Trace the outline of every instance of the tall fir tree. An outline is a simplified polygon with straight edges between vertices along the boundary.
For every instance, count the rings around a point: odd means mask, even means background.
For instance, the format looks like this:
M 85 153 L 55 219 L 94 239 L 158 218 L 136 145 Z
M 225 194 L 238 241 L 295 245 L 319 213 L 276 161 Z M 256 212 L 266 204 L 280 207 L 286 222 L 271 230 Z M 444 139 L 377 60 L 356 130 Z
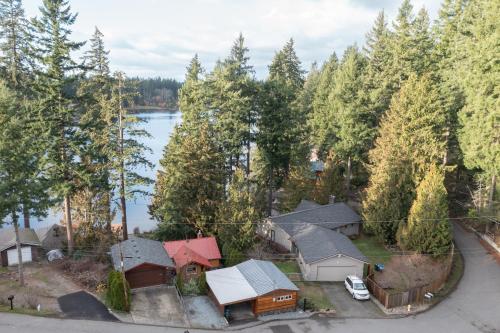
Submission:
M 179 92 L 179 106 L 182 116 L 183 123 L 195 124 L 201 121 L 209 119 L 209 111 L 207 103 L 208 103 L 206 96 L 206 88 L 202 79 L 203 69 L 197 54 L 195 55 L 188 66 L 184 82 Z
M 441 105 L 437 89 L 428 75 L 419 78 L 412 74 L 392 101 L 389 111 L 383 116 L 375 146 L 369 153 L 370 161 L 370 177 L 363 204 L 363 213 L 367 228 L 376 234 L 387 243 L 392 244 L 396 242 L 396 235 L 400 222 L 407 218 L 415 193 L 415 189 L 425 175 L 430 165 L 438 163 L 442 157 L 445 147 L 444 132 L 446 116 L 446 112 Z
M 216 233 L 216 216 L 217 208 L 221 205 L 224 195 L 224 183 L 226 175 L 224 171 L 224 158 L 213 129 L 208 121 L 196 125 L 196 129 L 186 127 L 191 125 L 183 124 L 175 128 L 162 157 L 149 213 L 158 221 L 157 237 L 163 240 L 183 238 L 194 235 L 199 231 L 208 235 Z
M 75 193 L 77 182 L 86 173 L 77 158 L 80 149 L 85 139 L 81 137 L 79 122 L 80 117 L 75 103 L 75 95 L 73 87 L 75 78 L 72 74 L 83 67 L 71 59 L 71 52 L 80 49 L 83 43 L 71 42 L 70 37 L 71 32 L 70 28 L 76 20 L 76 14 L 72 14 L 67 0 L 44 0 L 40 10 L 40 16 L 33 21 L 35 27 L 40 60 L 43 70 L 35 87 L 41 99 L 41 119 L 44 124 L 45 132 L 43 136 L 48 161 L 50 176 L 53 181 L 53 190 L 59 198 L 63 199 L 64 205 L 64 215 L 67 228 L 68 252 L 72 254 L 74 245 L 71 206 L 71 197 Z
M 459 141 L 463 154 L 465 166 L 470 169 L 479 169 L 484 175 L 490 179 L 489 191 L 488 208 L 493 209 L 494 205 L 500 161 L 500 140 L 499 129 L 500 109 L 499 102 L 500 88 L 499 81 L 500 65 L 498 58 L 500 47 L 498 41 L 499 25 L 498 14 L 500 7 L 499 1 L 483 0 L 469 1 L 464 13 L 463 22 L 460 27 L 460 44 L 459 55 L 461 59 L 458 70 L 465 96 L 465 104 L 459 113 L 459 120 L 460 128 L 458 132 Z
M 433 164 L 416 190 L 416 196 L 409 213 L 407 224 L 400 224 L 399 241 L 400 246 L 406 249 L 417 251 L 418 253 L 429 254 L 435 257 L 443 256 L 449 252 L 452 244 L 452 235 L 451 226 L 448 219 L 448 208 L 447 193 L 444 184 L 444 172 Z

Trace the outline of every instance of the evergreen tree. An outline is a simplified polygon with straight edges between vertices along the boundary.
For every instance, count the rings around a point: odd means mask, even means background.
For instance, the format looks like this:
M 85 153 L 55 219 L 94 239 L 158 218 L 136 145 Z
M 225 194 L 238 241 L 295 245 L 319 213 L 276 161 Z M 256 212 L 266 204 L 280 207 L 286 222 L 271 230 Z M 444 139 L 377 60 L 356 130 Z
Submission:
M 312 103 L 312 111 L 310 115 L 309 124 L 311 132 L 312 142 L 318 150 L 319 158 L 324 157 L 328 154 L 329 144 L 333 139 L 332 134 L 334 133 L 333 128 L 334 124 L 324 120 L 328 119 L 330 112 L 330 106 L 328 102 L 328 99 L 334 84 L 334 79 L 335 73 L 338 67 L 338 58 L 334 52 L 323 66 L 319 75 L 318 83 Z
M 395 90 L 394 82 L 390 78 L 390 70 L 392 63 L 391 45 L 390 45 L 392 33 L 388 30 L 384 11 L 378 15 L 373 27 L 366 37 L 366 46 L 363 48 L 367 58 L 367 66 L 364 81 L 368 110 L 373 113 L 378 123 L 381 117 L 389 108 L 391 98 Z
M 33 215 L 40 217 L 45 215 L 50 203 L 47 191 L 47 182 L 41 171 L 42 151 L 38 149 L 37 142 L 39 138 L 39 128 L 31 123 L 31 111 L 27 105 L 22 105 L 17 96 L 6 87 L 5 83 L 0 82 L 0 202 L 0 222 L 8 215 L 15 230 L 19 264 L 19 281 L 22 286 L 24 282 L 18 219 L 19 215 L 23 210 L 26 200 L 29 200 Z
M 416 193 L 416 197 L 410 210 L 407 225 L 401 224 L 400 238 L 399 242 L 402 247 L 419 253 L 428 254 L 438 257 L 447 254 L 451 248 L 452 240 L 452 235 L 451 226 L 448 220 L 448 210 L 447 193 L 444 184 L 444 172 L 433 165 L 417 188 Z
M 407 217 L 415 194 L 415 189 L 427 171 L 430 165 L 436 163 L 442 158 L 445 145 L 443 133 L 445 127 L 446 111 L 442 108 L 437 90 L 428 76 L 419 77 L 411 75 L 398 94 L 392 100 L 390 110 L 383 116 L 375 146 L 369 153 L 370 161 L 370 177 L 363 204 L 363 213 L 367 228 L 374 232 L 387 243 L 394 243 L 399 222 Z
M 67 227 L 68 251 L 71 255 L 73 248 L 73 234 L 71 206 L 71 197 L 75 192 L 77 179 L 86 178 L 84 169 L 77 159 L 79 151 L 85 139 L 80 136 L 78 111 L 75 104 L 75 94 L 73 90 L 74 77 L 69 74 L 82 67 L 71 59 L 71 52 L 79 49 L 84 44 L 70 41 L 70 26 L 76 21 L 76 15 L 71 13 L 68 1 L 62 0 L 44 0 L 40 10 L 40 16 L 33 21 L 36 30 L 41 64 L 44 70 L 40 74 L 39 79 L 35 87 L 41 99 L 41 119 L 45 128 L 44 139 L 49 168 L 49 175 L 53 181 L 53 189 L 57 196 L 63 199 L 65 222 Z
M 195 124 L 204 120 L 208 120 L 209 116 L 204 83 L 202 79 L 203 69 L 196 54 L 187 68 L 187 71 L 184 83 L 179 92 L 179 106 L 182 113 L 182 117 L 183 123 Z
M 255 226 L 260 217 L 256 208 L 255 185 L 248 183 L 251 181 L 246 179 L 243 170 L 239 169 L 235 171 L 231 184 L 227 191 L 227 197 L 218 208 L 216 216 L 217 226 L 217 236 L 223 246 L 240 251 L 245 251 L 253 245 L 253 241 L 255 237 Z
M 461 59 L 458 72 L 460 77 L 465 95 L 465 104 L 459 115 L 460 128 L 458 133 L 465 166 L 470 169 L 480 169 L 491 181 L 488 207 L 493 209 L 494 195 L 497 190 L 496 179 L 499 171 L 500 159 L 500 142 L 499 129 L 500 109 L 499 104 L 500 86 L 498 82 L 500 67 L 498 60 L 498 55 L 500 51 L 500 46 L 498 42 L 499 21 L 497 15 L 500 9 L 499 1 L 482 0 L 470 1 L 464 13 L 463 23 L 461 30 L 460 43 L 461 47 L 459 51 Z
M 160 162 L 161 169 L 158 173 L 155 189 L 150 208 L 150 213 L 158 222 L 157 237 L 163 240 L 183 238 L 196 235 L 197 230 L 208 235 L 216 233 L 216 212 L 223 199 L 225 174 L 224 169 L 224 160 L 218 141 L 210 124 L 206 121 L 197 125 L 195 130 L 184 123 L 177 127 L 171 137 Z
M 293 39 L 290 39 L 281 50 L 277 52 L 269 68 L 269 80 L 280 81 L 289 87 L 295 96 L 299 93 L 303 86 L 304 82 L 303 76 L 304 72 L 301 68 L 301 63 L 295 51 Z
M 372 112 L 366 109 L 366 100 L 363 88 L 364 73 L 366 66 L 366 59 L 358 51 L 356 47 L 350 47 L 346 51 L 341 64 L 335 74 L 334 81 L 334 86 L 329 97 L 330 112 L 329 117 L 324 120 L 333 123 L 333 128 L 334 132 L 328 136 L 335 138 L 328 146 L 334 150 L 337 156 L 344 160 L 346 173 L 346 192 L 349 193 L 352 170 L 352 162 L 363 162 L 365 155 L 370 146 L 375 133 L 374 129 L 376 124 L 375 118 Z

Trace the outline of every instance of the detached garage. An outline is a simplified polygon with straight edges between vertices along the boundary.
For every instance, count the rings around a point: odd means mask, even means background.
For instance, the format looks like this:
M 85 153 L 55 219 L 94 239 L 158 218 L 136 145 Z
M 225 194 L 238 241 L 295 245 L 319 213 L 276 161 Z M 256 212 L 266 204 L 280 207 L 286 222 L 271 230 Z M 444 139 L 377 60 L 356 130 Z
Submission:
M 296 310 L 299 289 L 271 262 L 251 259 L 232 267 L 209 271 L 206 272 L 206 278 L 209 289 L 209 295 L 221 313 L 226 316 L 235 317 L 233 312 L 239 312 L 247 310 L 253 317 L 265 313 Z
M 364 267 L 370 263 L 367 259 L 352 242 L 348 237 L 338 232 L 317 226 L 313 225 L 309 225 L 294 236 L 293 240 L 299 251 L 299 263 L 303 276 L 306 281 L 343 281 L 349 275 L 355 275 L 359 277 L 363 277 Z
M 171 259 L 166 252 L 161 242 L 136 237 L 132 237 L 128 240 L 111 246 L 111 254 L 115 270 L 121 271 L 121 259 L 123 256 L 123 268 L 125 272 L 125 276 L 129 284 L 132 289 L 159 285 L 171 283 L 175 273 L 175 266 Z
M 2 266 L 10 266 L 17 265 L 19 262 L 18 252 L 16 246 L 16 240 L 14 228 L 6 228 L 4 229 L 0 229 L 0 261 Z M 35 232 L 31 229 L 19 229 L 19 235 L 21 246 L 22 259 L 23 263 L 34 261 L 38 259 L 41 246 L 41 244 Z

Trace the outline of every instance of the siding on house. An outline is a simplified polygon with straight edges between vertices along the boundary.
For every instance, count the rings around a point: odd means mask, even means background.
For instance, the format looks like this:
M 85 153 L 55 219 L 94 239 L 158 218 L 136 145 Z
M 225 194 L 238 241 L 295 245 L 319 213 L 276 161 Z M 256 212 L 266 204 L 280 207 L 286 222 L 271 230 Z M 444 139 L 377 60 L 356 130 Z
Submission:
M 27 247 L 29 246 L 31 249 L 31 253 L 32 261 L 38 261 L 41 255 L 41 249 L 37 246 L 22 245 L 24 244 L 21 245 L 22 248 Z M 8 260 L 7 252 L 10 250 L 16 249 L 16 246 L 14 245 L 0 252 L 1 266 L 5 267 L 9 265 Z
M 304 280 L 309 281 L 331 281 L 338 282 L 343 281 L 349 275 L 355 275 L 361 277 L 363 276 L 364 267 L 365 263 L 361 261 L 342 255 L 337 256 L 312 263 L 307 264 L 299 253 L 299 259 L 298 257 L 299 264 Z
M 272 292 L 265 295 L 259 296 L 255 301 L 253 305 L 253 311 L 256 316 L 263 313 L 272 312 L 276 311 L 276 312 L 288 310 L 292 310 L 296 308 L 297 300 L 297 291 L 285 290 L 277 290 Z M 288 296 L 289 295 L 293 298 L 286 300 L 277 300 L 281 296 Z
M 259 227 L 257 233 L 264 238 L 270 240 L 281 247 L 284 250 L 288 251 L 292 251 L 293 245 L 290 239 L 290 235 L 279 226 L 280 225 L 275 224 L 270 220 L 266 219 Z M 274 235 L 272 235 L 274 231 Z

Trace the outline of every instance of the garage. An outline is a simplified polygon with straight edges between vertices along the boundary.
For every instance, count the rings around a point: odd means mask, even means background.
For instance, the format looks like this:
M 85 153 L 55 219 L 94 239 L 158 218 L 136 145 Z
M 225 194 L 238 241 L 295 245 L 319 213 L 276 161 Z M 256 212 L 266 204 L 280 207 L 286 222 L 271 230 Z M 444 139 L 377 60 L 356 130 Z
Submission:
M 18 263 L 18 252 L 16 248 L 7 251 L 8 265 L 10 266 L 17 265 Z M 22 262 L 24 263 L 33 261 L 32 260 L 32 252 L 31 247 L 26 246 L 21 248 L 22 256 Z
M 317 281 L 343 281 L 346 277 L 346 276 L 351 274 L 356 276 L 358 271 L 355 266 L 347 266 L 337 265 L 335 266 L 317 266 Z M 361 272 L 362 274 L 362 267 Z
M 349 238 L 341 233 L 314 225 L 309 225 L 304 227 L 301 231 L 294 236 L 293 241 L 299 251 L 298 261 L 304 280 L 309 281 L 342 281 L 349 275 L 363 276 L 365 265 L 369 264 L 368 260 L 359 250 Z
M 131 288 L 138 288 L 150 286 L 154 286 L 169 283 L 171 274 L 165 267 L 152 265 L 148 264 L 144 264 L 137 267 L 126 272 L 126 278 Z
M 161 242 L 156 241 L 133 236 L 127 240 L 111 246 L 111 256 L 115 270 L 120 271 L 124 270 L 126 279 L 132 289 L 154 286 L 164 285 L 172 282 L 172 279 L 175 274 L 175 266 L 172 260 L 168 255 Z

